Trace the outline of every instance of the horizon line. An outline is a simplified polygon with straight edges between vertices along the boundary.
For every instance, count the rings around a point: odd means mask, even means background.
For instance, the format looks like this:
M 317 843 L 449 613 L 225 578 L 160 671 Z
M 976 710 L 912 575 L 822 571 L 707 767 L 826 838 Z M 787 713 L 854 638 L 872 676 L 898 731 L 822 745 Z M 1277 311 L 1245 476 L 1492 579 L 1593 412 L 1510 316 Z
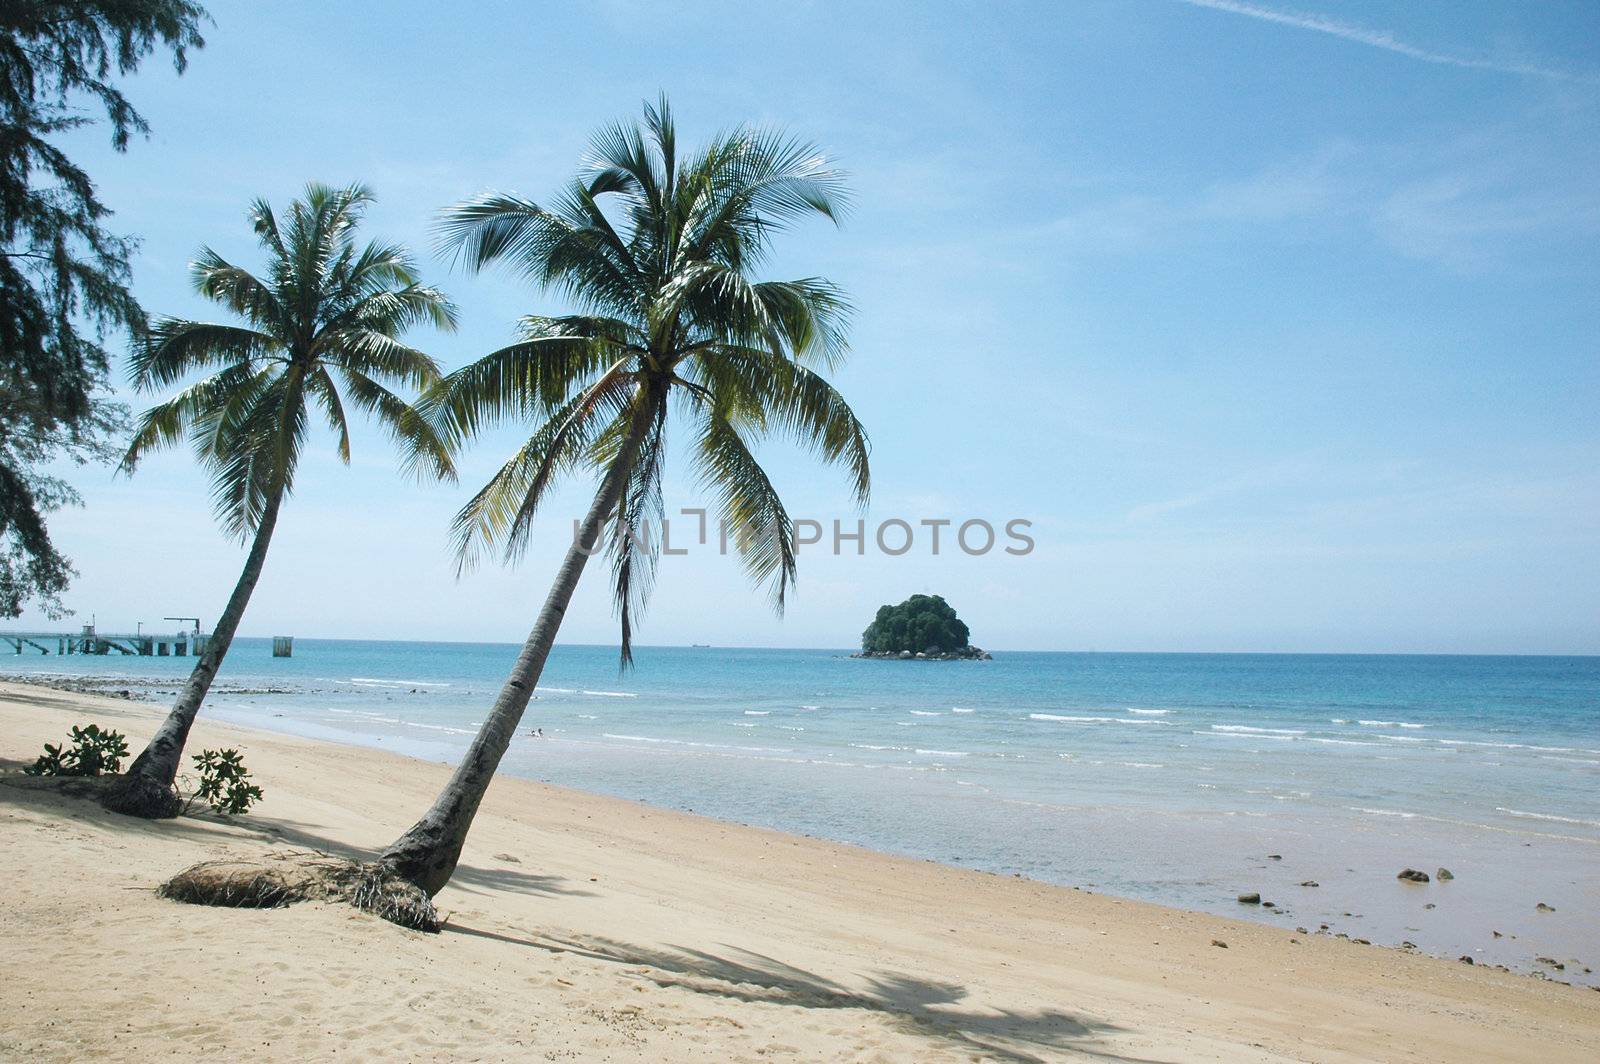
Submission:
M 1134 650 L 1091 647 L 1042 649 L 1005 649 L 986 646 L 985 650 L 995 654 L 1159 655 L 1178 656 L 1310 656 L 1333 657 L 1516 657 L 1579 658 L 1600 657 L 1600 650 L 1550 651 L 1329 650 Z M 404 643 L 517 647 L 522 640 L 325 636 L 304 636 L 296 634 L 291 637 L 298 641 L 373 643 Z M 760 644 L 635 643 L 634 650 L 689 649 L 789 651 L 806 651 L 824 653 L 855 653 L 860 646 L 787 646 Z M 607 642 L 557 641 L 556 646 L 615 649 L 618 644 Z M 241 635 L 237 639 L 272 640 L 274 635 Z M 28 660 L 39 660 L 31 655 L 8 655 L 0 658 L 18 657 Z M 17 629 L 25 635 L 38 629 Z M 10 634 L 4 629 L 0 629 L 0 635 Z

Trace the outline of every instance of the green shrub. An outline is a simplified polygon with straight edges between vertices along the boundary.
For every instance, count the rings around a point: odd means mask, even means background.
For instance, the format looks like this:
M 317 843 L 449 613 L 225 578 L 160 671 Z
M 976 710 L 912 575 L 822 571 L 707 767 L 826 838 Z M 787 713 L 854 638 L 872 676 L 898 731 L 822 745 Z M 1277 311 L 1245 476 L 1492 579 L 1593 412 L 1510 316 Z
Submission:
M 24 773 L 31 776 L 95 776 L 120 772 L 122 759 L 128 756 L 129 752 L 125 736 L 115 731 L 101 731 L 96 724 L 84 726 L 72 726 L 70 734 L 73 745 L 68 749 L 50 744 L 45 745 L 45 751 L 33 765 L 25 768 Z
M 251 805 L 262 798 L 263 793 L 259 787 L 247 782 L 250 774 L 243 764 L 241 754 L 235 749 L 205 750 L 191 757 L 201 776 L 193 798 L 206 801 L 217 813 L 232 815 L 247 813 Z

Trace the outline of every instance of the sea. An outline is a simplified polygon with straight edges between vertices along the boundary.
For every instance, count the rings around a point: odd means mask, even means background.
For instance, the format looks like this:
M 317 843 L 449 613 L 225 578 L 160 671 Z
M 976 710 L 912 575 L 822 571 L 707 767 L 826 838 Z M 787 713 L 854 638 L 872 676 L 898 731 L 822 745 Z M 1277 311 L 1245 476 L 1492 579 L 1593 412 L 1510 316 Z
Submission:
M 942 863 L 1273 924 L 1294 935 L 1336 935 L 1598 986 L 1600 963 L 1600 657 L 1085 653 L 996 653 L 993 661 L 891 661 L 854 659 L 847 650 L 641 647 L 624 673 L 614 647 L 563 645 L 556 648 L 501 771 L 547 782 Z M 272 658 L 269 639 L 238 639 L 203 712 L 244 725 L 453 763 L 483 718 L 518 650 L 511 644 L 300 639 L 291 658 Z M 138 697 L 168 700 L 194 662 L 185 658 L 42 656 L 0 656 L 0 676 L 39 675 L 127 684 Z M 1427 872 L 1427 884 L 1396 879 L 1405 867 Z M 1249 892 L 1272 905 L 1239 902 Z

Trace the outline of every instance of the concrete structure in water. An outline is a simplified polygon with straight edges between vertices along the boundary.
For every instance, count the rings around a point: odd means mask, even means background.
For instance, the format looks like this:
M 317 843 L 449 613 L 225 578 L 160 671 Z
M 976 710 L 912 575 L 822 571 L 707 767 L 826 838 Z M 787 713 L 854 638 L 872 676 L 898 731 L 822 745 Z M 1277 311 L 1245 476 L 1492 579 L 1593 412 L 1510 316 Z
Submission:
M 201 631 L 199 619 L 192 617 L 169 617 L 163 619 L 191 622 L 188 627 L 169 634 L 145 633 L 142 628 L 134 633 L 99 632 L 92 622 L 73 632 L 21 631 L 0 633 L 0 652 L 9 649 L 19 656 L 31 650 L 43 654 L 104 656 L 113 653 L 129 656 L 199 656 L 205 649 L 211 636 Z M 293 645 L 293 636 L 274 636 L 272 642 L 273 657 L 291 657 Z
M 78 654 L 102 656 L 112 653 L 131 656 L 197 656 L 204 651 L 211 636 L 201 632 L 198 618 L 166 618 L 170 620 L 194 621 L 192 629 L 168 634 L 144 633 L 141 628 L 133 634 L 100 632 L 94 624 L 83 625 L 75 632 L 0 632 L 0 647 L 9 647 L 19 656 L 30 649 L 46 655 L 53 653 L 64 656 Z

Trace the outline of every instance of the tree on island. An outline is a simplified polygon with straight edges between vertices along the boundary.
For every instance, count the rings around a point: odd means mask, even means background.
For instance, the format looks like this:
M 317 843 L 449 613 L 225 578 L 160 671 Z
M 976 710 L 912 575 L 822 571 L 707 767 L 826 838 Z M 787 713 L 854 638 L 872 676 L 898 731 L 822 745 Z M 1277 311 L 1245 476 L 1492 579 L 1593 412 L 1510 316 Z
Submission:
M 966 649 L 969 644 L 969 628 L 942 597 L 916 594 L 896 606 L 886 605 L 880 607 L 872 624 L 862 634 L 863 653 L 871 654 L 928 653 L 948 654 Z
M 242 325 L 165 318 L 155 323 L 130 355 L 130 377 L 142 393 L 175 385 L 198 374 L 207 374 L 142 414 L 122 465 L 130 473 L 146 454 L 189 439 L 212 480 L 216 512 L 230 538 L 252 543 L 241 575 L 171 712 L 105 803 L 115 811 L 151 818 L 176 816 L 180 806 L 173 789 L 184 743 L 260 578 L 283 500 L 290 494 L 313 416 L 320 414 L 336 437 L 339 460 L 350 462 L 348 410 L 382 426 L 400 447 L 406 469 L 429 477 L 454 478 L 450 447 L 392 385 L 423 391 L 441 376 L 435 360 L 398 339 L 418 323 L 453 331 L 455 310 L 439 291 L 421 283 L 410 255 L 402 246 L 378 242 L 358 246 L 355 233 L 372 195 L 360 185 L 339 189 L 312 183 L 281 220 L 264 199 L 253 203 L 248 218 L 266 254 L 268 270 L 258 277 L 204 247 L 191 267 L 196 291 L 232 312 Z

